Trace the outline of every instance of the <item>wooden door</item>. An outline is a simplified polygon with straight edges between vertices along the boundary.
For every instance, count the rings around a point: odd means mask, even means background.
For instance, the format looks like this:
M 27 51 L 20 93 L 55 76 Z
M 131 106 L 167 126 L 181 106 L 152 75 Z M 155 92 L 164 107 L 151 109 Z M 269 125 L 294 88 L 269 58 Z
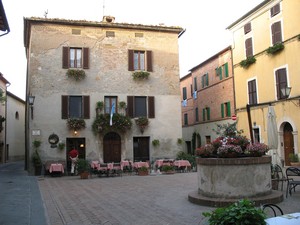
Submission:
M 104 136 L 104 140 L 103 155 L 103 159 L 105 163 L 116 162 L 120 162 L 121 160 L 121 140 L 120 136 L 116 133 L 114 132 L 110 132 Z
M 71 170 L 71 160 L 69 157 L 69 153 L 72 149 L 76 149 L 78 152 L 79 153 L 78 158 L 85 159 L 86 157 L 85 139 L 86 138 L 67 138 L 66 141 L 66 155 L 67 167 L 67 171 L 70 172 Z
M 294 141 L 292 132 L 293 132 L 292 126 L 288 123 L 287 122 L 284 126 L 283 138 L 284 140 L 284 146 L 285 164 L 286 166 L 290 166 L 289 154 L 292 153 L 294 153 Z
M 133 145 L 134 155 L 134 161 L 149 161 L 149 137 L 134 137 Z

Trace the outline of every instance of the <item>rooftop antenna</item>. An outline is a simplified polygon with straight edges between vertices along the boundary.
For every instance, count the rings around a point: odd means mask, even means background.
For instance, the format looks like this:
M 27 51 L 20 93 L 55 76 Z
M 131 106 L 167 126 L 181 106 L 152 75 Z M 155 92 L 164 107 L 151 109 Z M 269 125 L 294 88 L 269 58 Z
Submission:
M 48 12 L 48 8 L 44 13 L 44 17 L 47 18 Z

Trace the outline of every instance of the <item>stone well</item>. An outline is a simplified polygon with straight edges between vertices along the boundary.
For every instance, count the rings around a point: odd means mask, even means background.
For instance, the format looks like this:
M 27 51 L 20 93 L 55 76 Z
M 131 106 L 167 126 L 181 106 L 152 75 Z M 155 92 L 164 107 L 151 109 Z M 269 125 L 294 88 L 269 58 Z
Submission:
M 254 201 L 257 206 L 264 203 L 277 203 L 283 201 L 283 196 L 282 192 L 272 190 L 271 179 L 271 156 L 264 156 L 262 157 L 225 158 L 197 158 L 198 190 L 189 194 L 189 201 L 197 204 L 215 207 L 223 206 L 237 201 L 237 200 L 246 198 Z

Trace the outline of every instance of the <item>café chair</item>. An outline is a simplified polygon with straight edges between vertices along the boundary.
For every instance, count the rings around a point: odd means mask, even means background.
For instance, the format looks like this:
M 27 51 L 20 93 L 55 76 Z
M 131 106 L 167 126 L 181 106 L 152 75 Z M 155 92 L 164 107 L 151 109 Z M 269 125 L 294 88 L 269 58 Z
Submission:
M 273 166 L 272 164 L 274 176 L 274 179 L 278 181 L 279 184 L 281 181 L 281 192 L 283 189 L 283 183 L 286 182 L 287 182 L 287 178 L 283 172 L 282 168 L 277 164 L 274 164 Z
M 276 217 L 278 215 L 283 215 L 283 211 L 282 210 L 278 205 L 274 204 L 264 204 L 262 205 L 262 209 L 267 215 L 273 216 L 271 217 Z M 271 212 L 272 214 L 273 215 L 269 215 L 271 214 L 267 212 Z
M 288 167 L 286 170 L 287 183 L 286 196 L 287 197 L 289 192 L 290 196 L 291 195 L 293 189 L 295 193 L 295 190 L 296 186 L 300 185 L 300 169 L 295 167 Z M 297 181 L 296 179 L 297 177 Z

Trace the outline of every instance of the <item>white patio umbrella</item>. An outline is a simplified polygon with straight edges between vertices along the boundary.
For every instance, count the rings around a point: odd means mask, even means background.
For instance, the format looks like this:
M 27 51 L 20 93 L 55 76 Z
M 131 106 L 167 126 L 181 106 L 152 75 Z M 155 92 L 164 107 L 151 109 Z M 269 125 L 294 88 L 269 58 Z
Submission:
M 272 161 L 278 163 L 280 163 L 280 161 L 278 157 L 278 151 L 277 153 L 278 145 L 278 132 L 277 127 L 276 116 L 275 111 L 273 106 L 268 106 L 268 112 L 267 129 L 268 141 L 268 145 L 271 151 L 272 155 Z

